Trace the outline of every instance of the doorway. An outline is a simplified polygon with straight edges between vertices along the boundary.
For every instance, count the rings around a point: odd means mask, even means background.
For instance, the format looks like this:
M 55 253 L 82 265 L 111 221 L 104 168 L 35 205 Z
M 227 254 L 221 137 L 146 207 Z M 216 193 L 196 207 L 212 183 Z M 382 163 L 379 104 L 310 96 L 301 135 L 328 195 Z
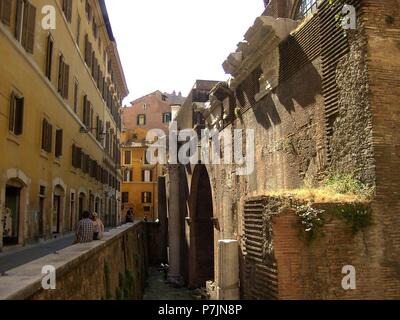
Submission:
M 3 232 L 3 242 L 4 246 L 18 245 L 19 241 L 20 230 L 20 224 L 21 192 L 21 188 L 13 186 L 7 185 L 6 190 L 5 212 L 3 216 L 2 222 Z

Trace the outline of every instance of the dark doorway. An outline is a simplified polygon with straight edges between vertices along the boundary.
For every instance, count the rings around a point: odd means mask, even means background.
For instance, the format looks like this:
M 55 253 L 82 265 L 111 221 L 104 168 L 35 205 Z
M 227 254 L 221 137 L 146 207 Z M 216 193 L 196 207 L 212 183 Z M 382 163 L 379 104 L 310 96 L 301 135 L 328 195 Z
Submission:
M 85 196 L 86 195 L 82 193 L 79 195 L 78 208 L 78 215 L 79 213 L 78 221 L 80 221 L 82 219 L 84 210 Z
M 57 195 L 54 196 L 53 209 L 53 234 L 59 234 L 60 232 L 60 227 L 61 209 L 61 196 Z
M 193 179 L 192 196 L 192 212 L 191 235 L 191 245 L 190 252 L 191 258 L 190 265 L 190 286 L 194 288 L 199 287 L 205 287 L 207 281 L 214 280 L 214 236 L 213 213 L 212 193 L 209 176 L 206 167 L 202 165 L 195 168 Z
M 3 217 L 2 225 L 3 229 L 3 242 L 4 246 L 17 245 L 19 241 L 20 211 L 21 193 L 21 188 L 10 186 L 6 186 L 6 190 L 5 213 Z

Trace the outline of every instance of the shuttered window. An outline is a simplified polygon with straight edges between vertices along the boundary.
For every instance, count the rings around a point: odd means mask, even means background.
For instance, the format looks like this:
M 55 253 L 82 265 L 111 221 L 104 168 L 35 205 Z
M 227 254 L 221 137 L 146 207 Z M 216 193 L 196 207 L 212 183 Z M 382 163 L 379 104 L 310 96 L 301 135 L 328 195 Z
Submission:
M 68 22 L 71 22 L 72 16 L 72 0 L 62 0 L 62 9 L 66 18 Z
M 24 108 L 24 98 L 19 96 L 14 93 L 12 93 L 10 99 L 9 121 L 9 131 L 18 136 L 18 135 L 22 135 L 23 131 Z
M 124 156 L 124 164 L 127 165 L 131 165 L 132 163 L 131 151 L 125 151 Z
M 20 42 L 27 52 L 33 54 L 34 48 L 35 29 L 36 19 L 36 8 L 27 1 L 17 0 L 16 11 L 16 16 L 15 35 L 18 41 Z
M 89 42 L 87 33 L 85 36 L 85 61 L 87 65 L 91 70 L 92 67 L 92 44 Z
M 48 153 L 51 153 L 52 149 L 52 131 L 53 127 L 52 126 L 47 120 L 48 119 L 43 119 L 42 126 L 42 150 Z
M 46 67 L 45 74 L 47 78 L 51 81 L 52 66 L 53 58 L 54 43 L 53 39 L 51 35 L 49 35 L 47 39 L 47 44 L 46 63 Z
M 129 193 L 127 192 L 123 192 L 122 195 L 122 202 L 125 203 L 129 203 Z
M 12 0 L 0 0 L 0 16 L 2 23 L 8 26 L 12 25 L 11 24 L 11 20 L 12 4 Z
M 152 193 L 150 192 L 143 192 L 142 195 L 142 202 L 143 204 L 147 204 L 152 203 Z
M 61 129 L 57 129 L 56 132 L 56 137 L 55 154 L 56 158 L 60 158 L 62 156 L 63 152 L 63 130 Z
M 64 99 L 68 99 L 69 91 L 69 73 L 70 67 L 64 62 L 64 58 L 63 55 L 60 55 L 59 60 L 59 68 L 58 87 L 58 91 L 60 94 Z
M 81 18 L 82 17 L 78 16 L 77 21 L 77 27 L 76 42 L 78 46 L 80 45 L 80 41 L 81 25 Z

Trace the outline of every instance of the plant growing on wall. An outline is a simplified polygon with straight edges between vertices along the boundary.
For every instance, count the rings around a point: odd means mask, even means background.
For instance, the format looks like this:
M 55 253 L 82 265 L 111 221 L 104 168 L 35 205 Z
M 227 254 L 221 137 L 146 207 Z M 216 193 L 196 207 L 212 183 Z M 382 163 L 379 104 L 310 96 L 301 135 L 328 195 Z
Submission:
M 341 204 L 337 206 L 336 211 L 339 218 L 343 219 L 352 226 L 352 231 L 354 235 L 363 230 L 371 226 L 372 226 L 372 210 L 369 205 L 361 203 L 353 203 L 351 204 Z
M 301 227 L 302 229 L 302 233 L 305 237 L 308 243 L 309 243 L 316 238 L 319 231 L 324 225 L 324 220 L 322 216 L 326 211 L 313 208 L 311 204 L 299 206 L 295 209 L 300 220 Z

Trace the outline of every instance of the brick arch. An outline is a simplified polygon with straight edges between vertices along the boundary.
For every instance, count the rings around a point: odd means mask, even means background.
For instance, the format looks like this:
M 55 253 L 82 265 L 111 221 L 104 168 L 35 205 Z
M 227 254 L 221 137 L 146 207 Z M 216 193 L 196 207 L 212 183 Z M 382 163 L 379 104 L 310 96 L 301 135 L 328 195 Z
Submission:
M 209 174 L 205 165 L 197 165 L 194 170 L 191 185 L 189 202 L 190 216 L 190 240 L 189 263 L 189 287 L 195 288 L 205 286 L 207 280 L 214 280 L 215 259 L 214 254 L 214 226 L 213 221 L 214 213 L 212 191 Z

